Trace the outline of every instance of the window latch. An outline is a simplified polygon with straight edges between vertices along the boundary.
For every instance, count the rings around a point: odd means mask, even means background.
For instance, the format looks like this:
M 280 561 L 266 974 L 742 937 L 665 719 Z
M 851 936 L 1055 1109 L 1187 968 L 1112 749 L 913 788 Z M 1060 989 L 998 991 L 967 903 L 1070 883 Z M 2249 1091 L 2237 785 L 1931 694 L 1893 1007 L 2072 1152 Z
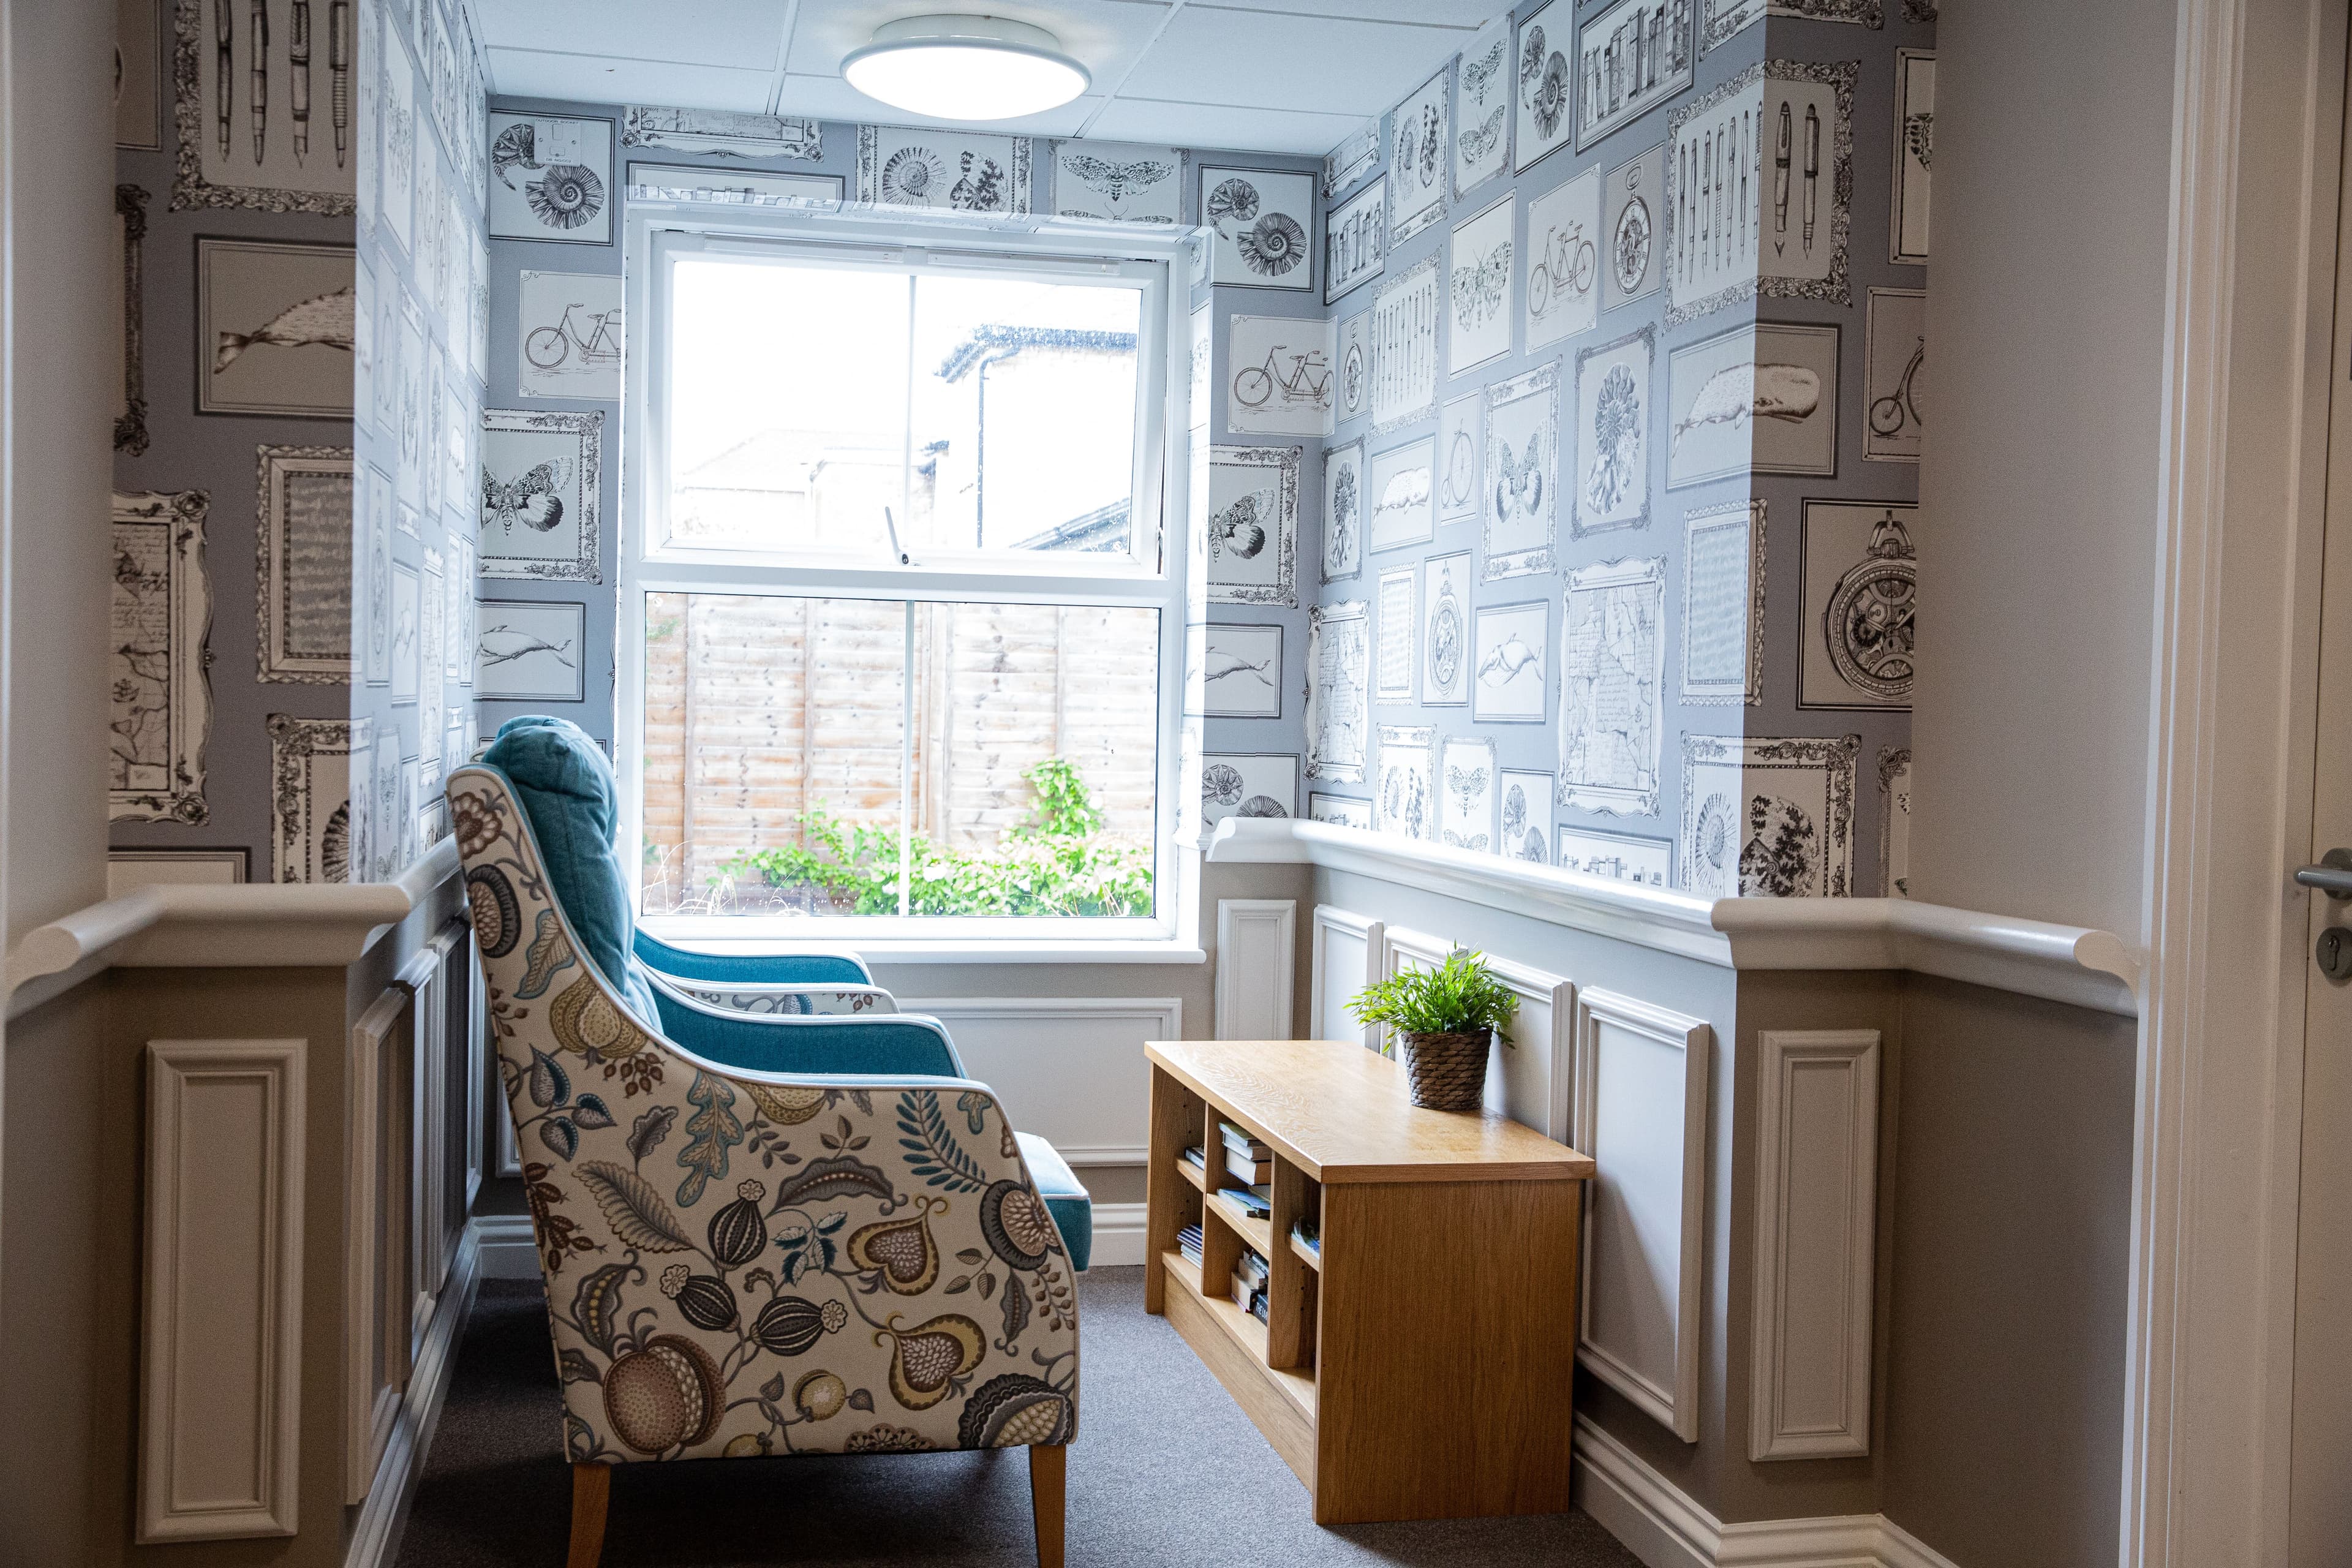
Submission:
M 885 505 L 884 510 L 886 526 L 890 541 L 889 549 L 898 563 L 903 566 L 912 565 L 910 556 L 901 546 L 896 529 L 892 510 Z

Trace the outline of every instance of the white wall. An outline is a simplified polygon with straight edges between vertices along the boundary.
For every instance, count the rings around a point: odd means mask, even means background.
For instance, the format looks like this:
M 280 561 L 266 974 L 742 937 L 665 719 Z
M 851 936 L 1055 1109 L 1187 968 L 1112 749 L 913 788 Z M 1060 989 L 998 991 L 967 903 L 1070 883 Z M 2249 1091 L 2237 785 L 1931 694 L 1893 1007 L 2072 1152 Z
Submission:
M 6 0 L 0 16 L 5 29 L 5 363 L 6 640 L 5 771 L 7 938 L 105 897 L 108 694 L 105 642 L 109 607 L 107 506 L 114 378 L 121 373 L 107 353 L 119 280 L 110 277 L 113 148 L 110 91 L 113 6 Z
M 1921 539 L 1922 625 L 1914 732 L 1913 896 L 1935 902 L 2138 934 L 2149 746 L 2149 700 L 2158 513 L 2160 379 L 2166 316 L 2176 7 L 2155 0 L 1975 0 L 1948 8 L 1939 22 L 1934 261 L 1927 309 L 1932 391 L 1919 499 L 1932 525 Z

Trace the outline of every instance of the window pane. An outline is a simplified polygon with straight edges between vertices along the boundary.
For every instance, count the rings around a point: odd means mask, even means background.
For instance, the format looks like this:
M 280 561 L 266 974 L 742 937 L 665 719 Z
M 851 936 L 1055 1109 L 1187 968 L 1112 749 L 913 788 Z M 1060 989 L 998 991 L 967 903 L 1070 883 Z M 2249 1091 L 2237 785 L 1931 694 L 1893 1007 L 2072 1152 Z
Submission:
M 1133 288 L 1046 283 L 1003 278 L 926 275 L 917 279 L 912 405 L 916 531 L 909 542 L 940 548 L 1127 552 L 1130 535 L 1140 290 Z
M 669 340 L 671 531 L 678 542 L 735 548 L 821 549 L 880 558 L 887 540 L 882 508 L 906 518 L 905 457 L 909 278 L 887 271 L 694 258 L 679 259 L 673 273 L 673 329 Z
M 1160 612 L 1152 609 L 655 594 L 646 595 L 644 910 L 658 913 L 872 915 L 1150 917 L 1154 911 Z M 911 617 L 915 677 L 908 689 L 905 647 Z M 902 827 L 912 880 L 900 879 Z M 912 780 L 911 797 L 901 793 L 902 762 Z

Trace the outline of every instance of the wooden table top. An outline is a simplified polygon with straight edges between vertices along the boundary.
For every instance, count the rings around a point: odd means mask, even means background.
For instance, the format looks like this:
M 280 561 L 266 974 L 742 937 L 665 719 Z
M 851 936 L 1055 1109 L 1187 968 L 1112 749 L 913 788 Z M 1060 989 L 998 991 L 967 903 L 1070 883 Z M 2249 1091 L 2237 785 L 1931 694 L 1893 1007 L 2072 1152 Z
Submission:
M 1316 1180 L 1327 1184 L 1399 1182 L 1580 1180 L 1594 1175 L 1593 1159 L 1498 1114 L 1436 1111 L 1412 1106 L 1402 1066 L 1349 1041 L 1160 1041 L 1146 1044 L 1148 1059 L 1223 1110 Z

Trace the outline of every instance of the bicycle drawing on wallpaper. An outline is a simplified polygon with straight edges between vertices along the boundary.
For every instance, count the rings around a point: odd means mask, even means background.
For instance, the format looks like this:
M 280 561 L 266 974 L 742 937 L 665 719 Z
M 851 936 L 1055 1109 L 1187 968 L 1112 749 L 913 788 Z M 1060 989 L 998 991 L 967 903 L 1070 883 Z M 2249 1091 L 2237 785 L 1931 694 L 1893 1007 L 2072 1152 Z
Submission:
M 555 371 L 576 354 L 581 371 L 618 364 L 621 354 L 618 310 L 591 312 L 581 302 L 570 302 L 557 323 L 536 329 L 527 335 L 524 347 L 529 363 L 541 371 Z M 590 325 L 585 332 L 575 322 L 575 312 Z
M 1270 348 L 1264 364 L 1244 369 L 1235 375 L 1232 384 L 1233 395 L 1242 405 L 1255 409 L 1264 406 L 1279 391 L 1284 405 L 1302 402 L 1321 405 L 1328 404 L 1332 386 L 1332 372 L 1327 358 L 1319 350 L 1292 354 L 1290 374 L 1284 375 L 1278 363 L 1279 348 Z
M 1538 321 L 1564 299 L 1581 300 L 1589 295 L 1597 275 L 1597 249 L 1593 241 L 1584 234 L 1581 223 L 1571 222 L 1563 226 L 1549 226 L 1544 239 L 1538 250 L 1538 258 L 1529 274 L 1528 308 L 1530 317 Z

